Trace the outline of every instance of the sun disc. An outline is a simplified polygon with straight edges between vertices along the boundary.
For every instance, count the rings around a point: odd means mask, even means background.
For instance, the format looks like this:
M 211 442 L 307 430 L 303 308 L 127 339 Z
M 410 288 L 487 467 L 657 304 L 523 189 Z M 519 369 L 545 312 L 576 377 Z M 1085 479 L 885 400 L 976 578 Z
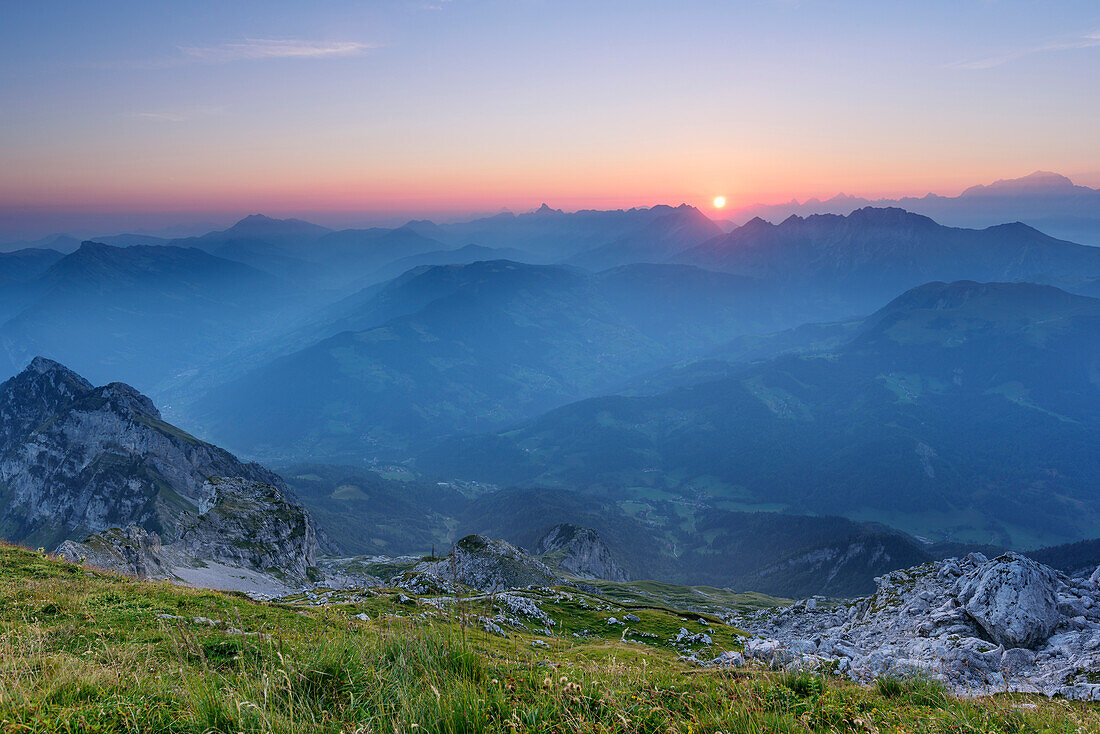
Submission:
M 723 196 L 716 196 L 713 201 L 714 208 L 723 208 L 726 203 L 726 198 Z

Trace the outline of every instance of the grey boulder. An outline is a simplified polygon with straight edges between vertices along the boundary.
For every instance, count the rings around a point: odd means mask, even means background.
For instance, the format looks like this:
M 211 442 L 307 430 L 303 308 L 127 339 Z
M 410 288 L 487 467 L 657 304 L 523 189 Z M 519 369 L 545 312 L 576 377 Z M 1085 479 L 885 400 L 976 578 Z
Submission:
M 993 641 L 1007 648 L 1031 648 L 1049 638 L 1060 619 L 1056 589 L 1057 580 L 1053 571 L 1031 559 L 1013 552 L 1009 552 L 981 565 L 960 579 L 957 588 L 958 599 L 964 610 Z

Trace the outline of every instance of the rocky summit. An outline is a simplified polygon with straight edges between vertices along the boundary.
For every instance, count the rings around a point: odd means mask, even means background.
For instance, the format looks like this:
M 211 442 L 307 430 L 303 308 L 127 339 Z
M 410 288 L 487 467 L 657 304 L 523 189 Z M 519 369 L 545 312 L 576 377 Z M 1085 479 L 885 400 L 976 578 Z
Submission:
M 1072 578 L 1011 551 L 990 561 L 979 553 L 896 571 L 876 579 L 878 590 L 872 597 L 832 604 L 811 598 L 790 606 L 766 610 L 729 620 L 757 635 L 743 646 L 746 657 L 778 666 L 833 669 L 863 683 L 882 676 L 930 675 L 962 694 L 986 694 L 1013 691 L 1095 700 L 1100 697 L 1100 589 L 1091 578 Z
M 270 574 L 287 579 L 306 579 L 317 552 L 317 532 L 311 517 L 278 476 L 259 465 L 245 462 L 165 422 L 150 399 L 122 382 L 96 387 L 59 363 L 38 356 L 22 373 L 0 385 L 0 531 L 9 540 L 29 545 L 56 546 L 67 556 L 142 577 L 177 578 L 200 585 L 238 587 L 227 575 Z M 255 578 L 245 587 L 256 588 Z
M 488 591 L 541 586 L 550 586 L 568 582 L 563 577 L 541 561 L 505 541 L 474 534 L 465 537 L 456 542 L 451 553 L 446 558 L 424 560 L 412 569 L 413 573 L 459 583 L 479 590 Z
M 588 579 L 602 579 L 612 581 L 627 581 L 630 577 L 616 562 L 610 550 L 595 530 L 566 523 L 560 523 L 547 530 L 537 542 L 534 552 L 546 563 L 578 577 Z

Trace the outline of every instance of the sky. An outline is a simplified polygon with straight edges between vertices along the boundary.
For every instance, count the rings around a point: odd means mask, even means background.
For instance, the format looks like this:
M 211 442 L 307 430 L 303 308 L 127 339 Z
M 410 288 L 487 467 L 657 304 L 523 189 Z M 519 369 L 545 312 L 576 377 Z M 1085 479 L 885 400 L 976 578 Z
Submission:
M 0 232 L 29 234 L 92 228 L 155 229 L 185 222 L 226 223 L 254 211 L 339 225 L 535 208 L 543 202 L 566 209 L 693 203 L 712 214 L 714 197 L 726 196 L 728 208 L 843 193 L 872 197 L 956 193 L 970 185 L 1052 169 L 1086 185 L 1100 186 L 1100 3 L 1088 1 L 928 0 L 917 2 L 782 0 L 411 0 L 314 2 L 165 0 L 70 2 L 0 0 Z

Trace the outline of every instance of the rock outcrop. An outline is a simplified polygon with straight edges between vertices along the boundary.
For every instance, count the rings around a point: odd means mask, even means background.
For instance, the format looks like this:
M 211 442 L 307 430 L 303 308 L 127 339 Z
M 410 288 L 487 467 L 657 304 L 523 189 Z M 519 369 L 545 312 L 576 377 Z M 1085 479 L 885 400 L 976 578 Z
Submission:
M 55 552 L 59 557 L 74 563 L 87 564 L 94 567 L 119 571 L 143 580 L 162 580 L 174 577 L 167 560 L 159 536 L 133 524 L 124 529 L 114 528 L 90 536 L 81 543 L 68 540 L 61 543 Z
M 178 579 L 178 569 L 200 566 L 209 561 L 301 581 L 309 578 L 316 561 L 316 531 L 306 510 L 274 485 L 237 478 L 216 478 L 204 484 L 206 496 L 197 515 L 185 520 L 178 541 L 163 546 L 159 536 L 135 525 L 91 535 L 81 543 L 66 540 L 56 549 L 59 555 L 71 561 L 82 561 L 100 567 L 113 569 L 144 579 Z
M 171 578 L 174 565 L 192 565 L 207 560 L 260 572 L 276 572 L 280 577 L 304 579 L 317 551 L 317 533 L 312 519 L 279 477 L 258 464 L 242 462 L 228 452 L 204 442 L 165 422 L 151 400 L 126 384 L 114 383 L 98 388 L 56 362 L 38 356 L 22 373 L 0 385 L 0 528 L 8 541 L 57 548 L 69 558 L 85 558 L 98 565 L 149 578 Z
M 587 579 L 602 579 L 612 581 L 629 581 L 629 575 L 618 565 L 609 549 L 595 530 L 566 523 L 562 523 L 552 527 L 544 533 L 535 546 L 534 552 L 542 560 L 551 566 L 576 576 Z
M 878 592 L 868 598 L 834 604 L 800 602 L 790 607 L 767 610 L 728 620 L 758 636 L 744 645 L 747 657 L 782 666 L 828 666 L 864 683 L 882 675 L 926 674 L 942 681 L 952 690 L 968 694 L 1019 691 L 1100 700 L 1100 683 L 1094 671 L 1100 670 L 1100 591 L 1086 578 L 1071 578 L 1012 552 L 990 560 L 975 552 L 965 558 L 932 562 L 877 578 Z
M 475 534 L 467 536 L 456 542 L 450 555 L 441 559 L 425 560 L 413 567 L 412 572 L 433 576 L 484 591 L 512 589 L 533 586 L 545 587 L 568 582 L 541 561 L 522 550 L 502 540 L 498 540 Z
M 1059 619 L 1055 573 L 1050 569 L 1026 557 L 1008 552 L 994 563 L 982 565 L 959 580 L 958 600 L 965 611 L 993 641 L 1007 648 L 1029 648 L 1049 638 Z

